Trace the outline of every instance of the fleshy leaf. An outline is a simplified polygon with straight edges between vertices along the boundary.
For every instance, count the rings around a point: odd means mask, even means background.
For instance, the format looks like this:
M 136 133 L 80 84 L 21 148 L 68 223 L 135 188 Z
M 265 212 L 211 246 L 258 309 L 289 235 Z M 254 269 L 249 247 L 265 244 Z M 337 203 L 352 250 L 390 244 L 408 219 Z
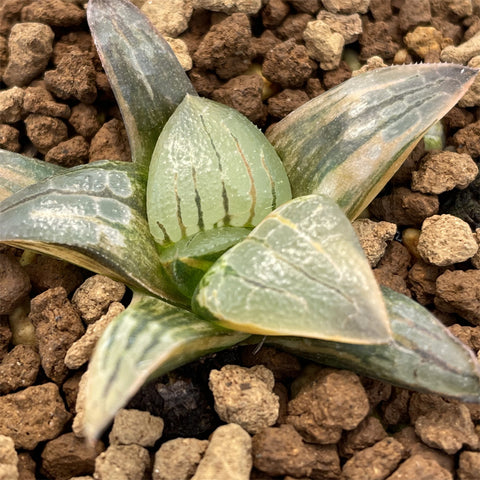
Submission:
M 350 369 L 364 375 L 386 381 L 399 386 L 421 391 L 435 393 L 464 401 L 480 402 L 480 366 L 471 351 L 456 338 L 426 309 L 414 301 L 405 296 L 386 288 L 382 288 L 391 323 L 394 341 L 386 345 L 349 345 L 304 338 L 270 337 L 267 342 L 296 354 L 323 364 Z
M 49 163 L 5 150 L 0 149 L 0 202 L 14 193 L 30 185 L 38 182 L 46 178 L 62 172 L 64 168 L 60 166 Z
M 91 439 L 96 438 L 112 419 L 118 409 L 124 406 L 146 380 L 158 376 L 211 352 L 221 350 L 238 343 L 248 337 L 248 335 L 224 329 L 185 310 L 171 306 L 153 297 L 143 296 L 134 300 L 131 305 L 111 323 L 97 344 L 96 349 L 89 366 L 85 410 L 85 435 Z
M 160 136 L 152 158 L 147 187 L 147 208 L 150 231 L 158 243 L 166 246 L 198 233 L 224 227 L 252 227 L 278 206 L 291 198 L 290 185 L 280 158 L 261 132 L 245 117 L 233 109 L 207 99 L 187 95 L 168 121 Z
M 241 331 L 266 335 L 294 335 L 360 344 L 372 344 L 385 343 L 391 340 L 387 314 L 380 291 L 351 224 L 334 201 L 322 196 L 314 195 L 295 199 L 285 204 L 266 217 L 244 240 L 225 253 L 213 266 L 202 279 L 192 301 L 193 311 L 204 318 L 210 318 L 224 326 Z
M 138 165 L 132 163 L 101 161 L 67 170 L 63 173 L 24 188 L 3 201 L 0 205 L 0 241 L 11 245 L 52 255 L 96 272 L 105 274 L 138 288 L 178 303 L 186 303 L 185 299 L 169 281 L 160 263 L 153 239 L 149 233 L 144 207 L 146 174 Z
M 337 201 L 350 219 L 354 219 L 369 204 L 404 161 L 407 156 L 431 125 L 445 115 L 463 95 L 473 81 L 477 71 L 467 67 L 451 64 L 418 64 L 388 67 L 356 76 L 303 105 L 271 128 L 267 135 L 283 161 L 292 186 L 293 197 L 315 193 L 327 195 Z
M 148 165 L 159 134 L 167 120 L 186 94 L 196 95 L 194 88 L 167 42 L 162 38 L 143 14 L 129 0 L 89 0 L 87 10 L 87 18 L 95 44 L 123 117 L 129 139 L 133 160 L 144 165 Z

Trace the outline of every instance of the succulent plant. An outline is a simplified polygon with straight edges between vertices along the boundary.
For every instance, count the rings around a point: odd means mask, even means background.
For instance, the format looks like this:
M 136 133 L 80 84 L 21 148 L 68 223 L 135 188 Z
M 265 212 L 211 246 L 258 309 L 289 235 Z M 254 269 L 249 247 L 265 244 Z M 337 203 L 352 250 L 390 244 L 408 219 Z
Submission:
M 451 108 L 471 84 L 477 71 L 462 66 L 445 64 L 388 67 L 359 75 L 303 105 L 269 130 L 267 137 L 237 111 L 198 96 L 170 48 L 139 10 L 126 0 L 89 0 L 87 17 L 98 51 L 124 119 L 132 154 L 132 162 L 100 161 L 67 169 L 3 150 L 0 154 L 0 242 L 48 254 L 125 282 L 134 292 L 132 303 L 107 328 L 90 360 L 85 411 L 85 435 L 94 439 L 145 381 L 202 356 L 242 342 L 253 343 L 262 341 L 325 364 L 351 369 L 395 384 L 465 400 L 480 401 L 480 368 L 472 353 L 424 308 L 410 299 L 377 284 L 350 223 L 379 192 L 427 130 Z

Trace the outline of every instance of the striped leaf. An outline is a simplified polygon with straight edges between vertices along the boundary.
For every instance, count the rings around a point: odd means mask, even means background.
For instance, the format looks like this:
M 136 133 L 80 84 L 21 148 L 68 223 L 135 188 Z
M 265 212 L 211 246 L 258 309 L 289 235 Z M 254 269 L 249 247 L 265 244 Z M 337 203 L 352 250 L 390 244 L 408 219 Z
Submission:
M 21 248 L 30 249 L 57 257 L 99 273 L 103 273 L 121 281 L 175 302 L 184 303 L 185 299 L 169 281 L 160 263 L 153 238 L 149 234 L 144 205 L 146 174 L 133 163 L 101 161 L 67 170 L 63 173 L 29 186 L 14 194 L 0 204 L 0 241 Z
M 30 185 L 38 182 L 46 178 L 62 172 L 64 168 L 56 165 L 5 150 L 0 149 L 0 202 L 14 193 Z
M 118 409 L 124 406 L 146 380 L 164 374 L 205 354 L 227 348 L 245 339 L 248 335 L 226 330 L 200 318 L 185 310 L 174 307 L 152 297 L 143 296 L 135 298 L 130 306 L 111 323 L 97 344 L 95 352 L 89 364 L 85 411 L 85 435 L 91 439 L 96 438 L 112 419 Z
M 201 232 L 222 227 L 252 227 L 278 206 L 291 198 L 289 183 L 280 159 L 263 135 L 251 122 L 238 112 L 228 107 L 203 98 L 187 96 L 169 120 L 161 134 L 154 152 L 150 168 L 147 190 L 147 210 L 150 229 L 157 242 L 162 245 L 167 245 Z
M 129 0 L 89 0 L 87 11 L 88 23 L 104 68 L 121 111 L 129 139 L 133 160 L 144 165 L 148 165 L 159 134 L 165 123 L 186 94 L 196 95 L 194 88 L 167 42 L 162 38 L 143 14 Z
M 389 180 L 430 126 L 446 114 L 464 94 L 473 81 L 477 71 L 463 66 L 448 64 L 418 64 L 391 67 L 373 71 L 355 77 L 330 90 L 300 107 L 274 126 L 267 135 L 283 161 L 291 183 L 294 197 L 315 193 L 327 195 L 337 201 L 350 219 L 354 219 L 371 201 Z
M 361 374 L 389 382 L 399 386 L 421 391 L 435 393 L 464 401 L 480 402 L 480 366 L 472 352 L 456 338 L 427 310 L 417 303 L 405 296 L 386 288 L 382 289 L 390 320 L 394 341 L 386 345 L 362 345 L 342 344 L 303 338 L 269 337 L 267 342 L 319 363 L 353 370 Z
M 335 202 L 326 197 L 314 195 L 293 200 L 278 208 L 256 227 L 247 238 L 225 253 L 203 277 L 193 299 L 193 311 L 204 318 L 210 318 L 226 327 L 241 331 L 266 335 L 292 335 L 359 344 L 385 343 L 391 340 L 387 315 L 380 291 L 351 224 Z

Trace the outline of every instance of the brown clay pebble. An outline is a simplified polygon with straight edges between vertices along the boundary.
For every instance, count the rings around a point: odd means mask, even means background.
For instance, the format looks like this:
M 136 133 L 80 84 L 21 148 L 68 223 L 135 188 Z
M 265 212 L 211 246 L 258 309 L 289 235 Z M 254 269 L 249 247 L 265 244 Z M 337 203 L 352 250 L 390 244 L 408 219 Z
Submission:
M 353 430 L 350 431 L 345 434 L 340 443 L 340 452 L 343 457 L 350 457 L 358 451 L 360 451 L 373 445 L 388 436 L 386 432 L 378 418 L 372 416 L 368 416 Z
M 208 441 L 191 438 L 177 438 L 163 443 L 155 455 L 155 459 L 152 477 L 153 480 L 188 480 L 193 476 L 200 461 L 208 445 Z
M 312 15 L 305 13 L 297 13 L 299 14 L 289 15 L 285 20 L 275 31 L 275 33 L 280 39 L 285 40 L 293 39 L 299 44 L 303 43 L 303 33 L 308 23 L 315 19 Z
M 212 92 L 212 99 L 225 104 L 239 111 L 253 122 L 261 125 L 266 121 L 267 110 L 262 101 L 262 94 L 264 83 L 260 75 L 253 74 L 251 75 L 240 75 L 231 79 L 219 88 Z
M 41 385 L 29 387 L 16 393 L 0 396 L 0 434 L 9 436 L 14 440 L 16 448 L 21 448 L 32 451 L 40 442 L 55 438 L 61 433 L 65 425 L 70 419 L 70 414 L 66 411 L 57 386 L 53 383 L 46 383 Z
M 34 22 L 36 21 L 57 27 L 68 27 L 80 25 L 85 19 L 85 10 L 71 2 L 60 0 L 36 0 L 23 8 L 21 18 L 23 22 Z
M 3 80 L 7 86 L 25 86 L 42 73 L 47 65 L 53 50 L 52 45 L 54 34 L 51 28 L 47 25 L 40 23 L 18 23 L 13 26 L 8 40 L 9 56 L 9 60 L 3 75 Z
M 63 287 L 69 296 L 84 280 L 84 273 L 82 269 L 64 261 L 60 260 L 44 255 L 35 255 L 34 260 L 24 267 L 29 276 L 33 289 L 36 293 L 40 293 L 51 288 L 59 287 Z
M 313 63 L 309 58 L 307 51 L 305 47 L 297 44 L 292 38 L 274 47 L 266 54 L 263 65 L 262 70 L 265 77 L 272 82 L 277 83 L 284 88 L 297 88 L 302 86 L 311 75 L 314 67 Z
M 274 427 L 264 429 L 253 437 L 252 442 L 252 449 L 253 463 L 256 468 L 273 476 L 287 475 L 291 475 L 295 477 L 309 476 L 316 461 L 315 449 L 303 442 L 302 438 L 291 425 L 281 425 L 278 428 Z
M 87 323 L 91 323 L 97 320 L 105 313 L 112 302 L 118 302 L 123 298 L 126 289 L 125 285 L 109 278 L 103 275 L 94 275 L 86 280 L 75 292 L 72 299 L 72 302 L 84 321 Z
M 0 91 L 0 123 L 14 124 L 24 118 L 23 105 L 25 91 L 21 88 L 15 86 L 6 90 Z
M 92 162 L 98 160 L 105 160 L 130 161 L 131 157 L 130 150 L 124 125 L 119 119 L 112 119 L 103 125 L 98 131 L 92 140 L 90 145 L 89 156 L 89 161 Z
M 468 125 L 457 132 L 452 138 L 453 142 L 457 147 L 457 153 L 464 153 L 469 155 L 473 158 L 478 158 L 480 155 L 480 119 L 474 123 Z
M 81 136 L 76 136 L 60 143 L 48 151 L 45 157 L 45 161 L 66 167 L 71 167 L 87 163 L 89 158 L 89 143 Z
M 424 415 L 418 417 L 415 422 L 415 430 L 424 443 L 434 448 L 440 448 L 449 454 L 453 454 L 460 450 L 464 444 L 474 448 L 480 447 L 480 441 L 475 432 L 473 423 L 468 409 L 465 405 L 457 404 L 446 404 L 439 408 L 432 410 Z
M 54 117 L 67 118 L 69 117 L 71 112 L 69 106 L 55 101 L 48 90 L 40 86 L 35 87 L 31 86 L 26 88 L 24 97 L 23 106 L 24 111 L 30 113 L 35 113 Z
M 459 467 L 457 471 L 458 479 L 461 480 L 477 480 L 480 469 L 480 452 L 474 452 L 464 451 L 460 453 L 459 460 Z
M 21 388 L 25 388 L 30 386 L 35 382 L 40 366 L 40 358 L 38 353 L 34 347 L 27 345 L 17 345 L 9 352 L 4 356 L 0 364 L 0 394 L 5 394 L 13 392 Z
M 46 375 L 55 382 L 60 383 L 67 377 L 68 370 L 64 363 L 64 358 L 71 345 L 83 335 L 84 328 L 79 315 L 67 297 L 65 289 L 59 287 L 48 290 L 32 299 L 29 317 L 35 327 L 35 334 L 38 342 L 42 365 Z
M 26 129 L 28 137 L 39 152 L 44 154 L 54 147 L 68 138 L 68 134 L 67 127 L 62 120 L 48 116 L 36 114 L 30 114 L 25 120 Z
M 235 13 L 224 20 L 212 26 L 201 42 L 193 57 L 193 59 L 198 67 L 211 70 L 215 70 L 218 76 L 223 79 L 228 79 L 244 73 L 248 68 L 254 52 L 250 45 L 251 31 L 250 23 L 248 17 L 243 13 Z
M 6 254 L 0 254 L 0 315 L 5 315 L 11 312 L 26 296 L 29 292 L 31 287 L 29 279 L 27 274 L 14 257 Z
M 428 195 L 417 192 L 413 192 L 409 189 L 405 187 L 398 187 L 393 190 L 391 194 L 376 198 L 371 204 L 369 208 L 373 215 L 387 221 L 401 225 L 415 226 L 420 225 L 426 218 L 438 213 L 439 207 L 439 201 L 437 196 L 433 195 Z
M 73 433 L 66 433 L 46 443 L 41 455 L 42 460 L 41 465 L 41 469 L 48 477 L 57 480 L 68 480 L 73 476 L 90 474 L 94 474 L 95 463 L 95 459 L 105 448 L 102 442 L 96 442 L 94 447 L 88 444 L 84 439 L 76 437 Z
M 77 51 L 72 51 L 67 55 L 63 56 L 55 70 L 45 72 L 44 78 L 47 88 L 59 98 L 64 99 L 74 98 L 84 103 L 89 104 L 93 103 L 97 97 L 96 78 L 96 73 L 92 62 L 88 55 Z
M 342 472 L 342 480 L 383 480 L 394 471 L 397 466 L 404 456 L 404 449 L 401 443 L 391 437 L 387 437 L 372 446 L 354 454 L 352 458 L 348 460 L 343 467 Z
M 95 480 L 125 479 L 141 480 L 144 476 L 146 470 L 150 463 L 150 458 L 148 450 L 137 445 L 117 445 L 108 447 L 106 451 L 97 456 L 95 462 Z
M 447 470 L 443 468 L 434 460 L 425 458 L 420 455 L 413 455 L 400 465 L 398 469 L 390 476 L 385 480 L 408 480 L 412 479 L 421 480 L 453 480 L 452 474 Z
M 9 125 L 5 124 L 0 124 L 0 148 L 14 152 L 18 152 L 21 150 L 21 146 L 19 142 L 19 136 L 20 132 L 15 128 Z
M 436 279 L 436 288 L 435 305 L 441 310 L 450 313 L 456 313 L 475 325 L 480 325 L 480 270 L 469 270 L 463 271 L 459 270 L 451 271 L 447 270 Z
M 81 103 L 72 108 L 70 117 L 69 118 L 69 122 L 74 128 L 77 133 L 87 139 L 89 139 L 93 137 L 101 127 L 101 125 L 97 117 L 98 115 L 97 109 L 92 105 Z
M 328 444 L 339 442 L 343 430 L 353 430 L 368 414 L 369 406 L 368 399 L 357 375 L 349 371 L 343 370 L 335 370 L 326 368 L 320 371 L 314 381 L 301 390 L 296 397 L 289 402 L 287 422 L 293 425 L 306 441 L 313 443 Z
M 275 119 L 279 120 L 284 117 L 297 108 L 309 101 L 308 95 L 302 90 L 285 89 L 281 92 L 273 96 L 268 99 L 268 113 Z

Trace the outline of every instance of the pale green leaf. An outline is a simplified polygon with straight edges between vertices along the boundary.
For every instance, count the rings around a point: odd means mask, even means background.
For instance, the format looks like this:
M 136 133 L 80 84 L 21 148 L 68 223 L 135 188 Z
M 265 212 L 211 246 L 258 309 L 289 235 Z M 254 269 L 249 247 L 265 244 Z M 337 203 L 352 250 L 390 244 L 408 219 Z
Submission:
M 394 341 L 386 345 L 350 345 L 303 338 L 272 337 L 268 338 L 268 343 L 323 364 L 354 370 L 358 373 L 392 383 L 399 386 L 421 391 L 435 393 L 464 401 L 480 402 L 480 366 L 473 354 L 465 345 L 451 334 L 428 310 L 409 298 L 386 288 L 382 288 L 390 319 Z
M 0 149 L 0 202 L 14 193 L 30 185 L 38 182 L 46 178 L 62 172 L 64 168 L 60 166 L 49 163 L 5 150 Z
M 387 343 L 391 338 L 386 309 L 378 286 L 351 224 L 335 202 L 326 197 L 313 195 L 295 199 L 285 204 L 266 217 L 244 240 L 225 253 L 213 266 L 202 279 L 193 298 L 193 311 L 224 326 L 241 331 L 269 335 L 294 335 L 360 344 Z
M 131 305 L 111 323 L 97 344 L 96 349 L 89 366 L 85 408 L 84 427 L 86 436 L 91 439 L 96 438 L 112 419 L 119 408 L 123 407 L 147 379 L 158 376 L 211 352 L 221 350 L 238 343 L 248 337 L 248 335 L 224 329 L 185 310 L 174 307 L 152 297 L 143 296 L 135 299 Z
M 208 232 L 215 228 L 252 227 L 278 206 L 291 198 L 290 185 L 283 166 L 275 151 L 260 131 L 245 117 L 231 108 L 203 98 L 187 96 L 170 118 L 160 136 L 151 162 L 147 190 L 147 210 L 150 229 L 157 242 L 162 245 L 168 245 L 201 232 Z
M 55 256 L 96 272 L 105 274 L 158 296 L 181 304 L 187 301 L 170 282 L 160 263 L 153 239 L 149 233 L 144 208 L 146 173 L 134 163 L 101 161 L 67 170 L 63 173 L 24 188 L 3 201 L 0 205 L 0 241 L 21 248 L 29 249 Z
M 431 125 L 445 115 L 463 95 L 473 81 L 477 71 L 460 65 L 448 64 L 416 64 L 389 67 L 365 73 L 349 80 L 330 90 L 300 107 L 270 129 L 267 136 L 284 162 L 292 187 L 293 197 L 315 193 L 326 195 L 337 201 L 350 219 L 354 219 L 369 204 L 404 161 L 407 156 Z
M 167 42 L 162 38 L 143 14 L 129 0 L 89 0 L 87 11 L 88 23 L 104 68 L 121 111 L 129 139 L 133 160 L 148 166 L 158 136 L 166 121 L 186 94 L 196 95 L 194 88 Z

